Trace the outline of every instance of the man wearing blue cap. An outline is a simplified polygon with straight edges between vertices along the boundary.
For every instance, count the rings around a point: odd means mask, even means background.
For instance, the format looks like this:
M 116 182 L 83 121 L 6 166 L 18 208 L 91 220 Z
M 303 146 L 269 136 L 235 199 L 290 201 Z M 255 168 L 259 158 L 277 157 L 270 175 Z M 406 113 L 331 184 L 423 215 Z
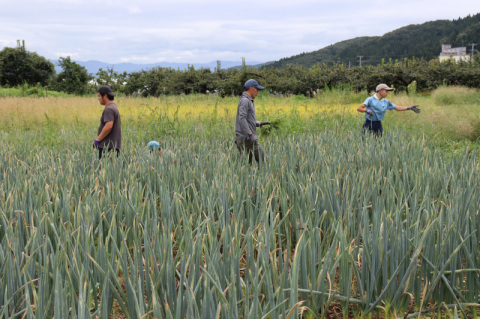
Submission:
M 249 155 L 249 163 L 252 164 L 254 155 L 257 162 L 261 162 L 265 160 L 265 154 L 263 149 L 258 142 L 258 137 L 256 134 L 256 127 L 260 127 L 271 123 L 267 122 L 260 122 L 256 121 L 254 101 L 255 97 L 258 95 L 259 91 L 264 89 L 255 79 L 250 79 L 245 82 L 244 91 L 239 101 L 237 111 L 235 128 L 236 138 L 236 144 L 239 151 L 242 155 L 246 149 Z

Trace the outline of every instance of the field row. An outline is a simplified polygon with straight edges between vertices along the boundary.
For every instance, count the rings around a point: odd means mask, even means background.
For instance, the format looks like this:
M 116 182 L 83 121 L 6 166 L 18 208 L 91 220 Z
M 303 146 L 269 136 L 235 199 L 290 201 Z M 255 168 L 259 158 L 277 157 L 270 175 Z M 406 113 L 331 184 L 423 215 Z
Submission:
M 382 139 L 362 138 L 346 124 L 342 127 L 330 127 L 319 133 L 272 136 L 264 143 L 269 160 L 259 167 L 251 166 L 238 153 L 231 138 L 168 137 L 165 141 L 173 155 L 159 157 L 132 143 L 126 145 L 119 158 L 97 160 L 88 143 L 71 143 L 49 148 L 28 142 L 31 132 L 18 133 L 14 138 L 8 132 L 1 136 L 3 150 L 0 154 L 0 299 L 0 318 L 32 317 L 79 318 L 259 318 L 330 317 L 339 311 L 346 317 L 414 317 L 421 313 L 450 314 L 471 318 L 478 317 L 480 278 L 479 152 L 474 148 L 448 158 L 427 140 L 392 127 Z M 75 140 L 77 131 L 65 130 L 59 138 Z M 87 134 L 81 130 L 80 141 Z

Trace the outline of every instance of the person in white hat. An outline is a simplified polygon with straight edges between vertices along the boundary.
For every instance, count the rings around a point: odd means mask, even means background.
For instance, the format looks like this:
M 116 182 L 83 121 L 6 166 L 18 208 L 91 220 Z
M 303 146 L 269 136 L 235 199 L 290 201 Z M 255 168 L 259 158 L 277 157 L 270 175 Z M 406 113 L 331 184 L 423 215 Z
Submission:
M 376 90 L 376 94 L 366 99 L 364 103 L 357 108 L 357 112 L 365 113 L 365 122 L 362 129 L 363 133 L 367 132 L 371 132 L 378 136 L 379 135 L 383 135 L 383 129 L 381 121 L 384 119 L 385 114 L 387 110 L 391 110 L 402 111 L 411 110 L 416 113 L 420 113 L 420 110 L 417 105 L 411 106 L 397 106 L 390 101 L 386 99 L 389 91 L 393 91 L 394 89 L 389 87 L 385 84 L 381 84 L 377 85 Z

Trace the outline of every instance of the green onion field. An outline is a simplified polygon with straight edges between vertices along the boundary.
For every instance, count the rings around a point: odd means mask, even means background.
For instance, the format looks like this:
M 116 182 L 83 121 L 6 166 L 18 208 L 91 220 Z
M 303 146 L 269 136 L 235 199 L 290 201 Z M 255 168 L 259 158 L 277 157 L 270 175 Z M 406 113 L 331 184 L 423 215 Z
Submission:
M 276 128 L 259 130 L 260 142 L 268 155 L 267 163 L 250 166 L 246 157 L 240 156 L 233 141 L 237 99 L 194 96 L 166 97 L 157 99 L 119 98 L 124 143 L 119 157 L 99 159 L 92 146 L 102 109 L 95 97 L 0 98 L 3 117 L 0 124 L 0 318 L 398 318 L 476 318 L 480 316 L 480 151 L 475 139 L 480 135 L 480 92 L 461 88 L 442 88 L 430 94 L 413 97 L 400 94 L 388 97 L 399 105 L 419 104 L 423 113 L 387 112 L 384 137 L 362 136 L 363 115 L 355 111 L 366 97 L 330 92 L 315 99 L 261 95 L 256 101 L 258 120 L 276 120 Z M 157 139 L 166 151 L 162 157 L 145 149 L 147 141 Z

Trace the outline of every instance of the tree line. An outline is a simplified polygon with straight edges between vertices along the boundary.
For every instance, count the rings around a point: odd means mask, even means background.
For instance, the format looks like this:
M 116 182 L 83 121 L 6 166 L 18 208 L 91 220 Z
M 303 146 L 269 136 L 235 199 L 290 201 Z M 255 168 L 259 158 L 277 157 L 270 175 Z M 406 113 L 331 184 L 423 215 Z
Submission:
M 53 63 L 33 52 L 26 51 L 24 43 L 20 44 L 15 48 L 4 48 L 0 53 L 0 85 L 4 87 L 14 87 L 23 85 L 42 86 L 52 90 L 80 95 L 94 94 L 98 86 L 106 84 L 111 86 L 114 91 L 126 95 L 149 96 L 155 97 L 172 94 L 213 93 L 223 96 L 241 94 L 243 90 L 243 83 L 250 78 L 255 78 L 273 94 L 303 94 L 309 96 L 326 87 L 344 87 L 357 91 L 372 91 L 378 83 L 385 83 L 401 91 L 414 92 L 430 91 L 442 85 L 459 85 L 480 89 L 480 56 L 476 55 L 473 62 L 462 62 L 430 60 L 423 59 L 383 60 L 377 65 L 369 65 L 362 67 L 351 67 L 342 63 L 334 63 L 333 65 L 319 64 L 309 67 L 298 65 L 287 65 L 281 68 L 268 68 L 254 69 L 244 64 L 237 68 L 227 69 L 196 69 L 192 66 L 184 70 L 160 67 L 129 73 L 118 73 L 113 69 L 99 70 L 95 76 L 88 74 L 87 70 L 73 61 L 68 57 L 59 59 L 58 64 L 63 71 L 56 75 Z

